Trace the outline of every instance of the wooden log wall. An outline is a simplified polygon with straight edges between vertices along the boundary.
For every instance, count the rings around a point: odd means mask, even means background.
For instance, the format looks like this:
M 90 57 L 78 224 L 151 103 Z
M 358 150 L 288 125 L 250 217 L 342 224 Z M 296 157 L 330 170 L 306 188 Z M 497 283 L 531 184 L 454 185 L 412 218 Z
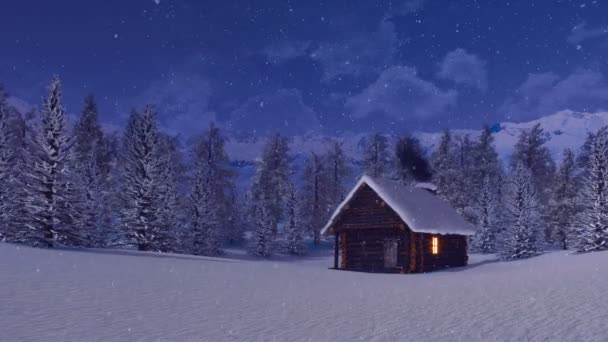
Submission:
M 416 272 L 427 272 L 448 267 L 454 267 L 465 266 L 468 261 L 467 249 L 465 236 L 457 235 L 442 235 L 422 234 L 418 233 L 419 237 L 420 245 L 418 265 Z M 432 237 L 437 237 L 439 243 L 438 254 L 432 254 Z
M 415 233 L 405 226 L 400 218 L 372 189 L 365 185 L 360 189 L 347 206 L 343 210 L 335 224 L 332 230 L 339 234 L 340 246 L 342 256 L 340 266 L 343 269 L 377 272 L 426 272 L 447 267 L 466 265 L 468 259 L 465 236 L 455 235 L 435 235 L 423 233 Z M 398 244 L 397 267 L 389 269 L 385 268 L 385 244 L 387 240 L 396 240 Z M 432 255 L 432 236 L 439 237 L 439 254 Z

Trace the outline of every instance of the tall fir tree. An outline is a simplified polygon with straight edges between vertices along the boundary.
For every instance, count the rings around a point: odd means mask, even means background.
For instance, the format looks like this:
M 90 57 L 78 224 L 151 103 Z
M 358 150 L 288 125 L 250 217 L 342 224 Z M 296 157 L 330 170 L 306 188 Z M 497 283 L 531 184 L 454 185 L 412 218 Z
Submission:
M 126 240 L 123 245 L 135 245 L 139 250 L 148 251 L 160 251 L 160 246 L 156 237 L 165 236 L 165 232 L 160 230 L 167 228 L 160 224 L 161 185 L 163 174 L 163 162 L 160 151 L 161 145 L 155 119 L 156 114 L 151 106 L 146 106 L 142 114 L 132 110 L 127 126 L 124 139 L 123 153 L 121 163 L 121 200 L 122 204 L 120 210 L 121 222 Z
M 212 191 L 211 195 L 213 199 L 218 205 L 217 207 L 218 211 L 215 216 L 219 223 L 219 225 L 223 231 L 218 233 L 226 240 L 238 238 L 235 232 L 238 228 L 234 226 L 234 220 L 238 218 L 238 214 L 234 214 L 237 209 L 236 204 L 233 200 L 235 197 L 235 179 L 236 173 L 230 165 L 230 161 L 225 149 L 225 145 L 226 139 L 218 127 L 212 123 L 207 130 L 198 138 L 193 150 L 193 157 L 197 168 L 202 168 L 206 170 L 209 178 L 209 185 Z
M 255 211 L 254 215 L 255 225 L 253 244 L 251 247 L 251 252 L 255 255 L 262 257 L 268 257 L 273 253 L 275 245 L 274 223 L 274 219 L 268 209 L 271 208 L 266 197 L 263 193 L 259 200 L 260 204 L 255 206 Z
M 494 145 L 494 138 L 489 127 L 485 126 L 483 129 L 477 141 L 473 145 L 471 150 L 472 170 L 472 177 L 476 193 L 482 190 L 487 175 L 493 186 L 498 186 L 499 180 L 502 176 L 502 168 L 496 151 Z
M 327 174 L 328 188 L 330 207 L 334 208 L 344 199 L 346 188 L 346 182 L 351 173 L 351 169 L 342 147 L 342 143 L 337 141 L 332 141 L 329 145 L 327 151 L 323 157 L 327 165 L 325 169 Z
M 18 206 L 19 195 L 21 190 L 18 184 L 19 179 L 18 175 L 19 171 L 18 166 L 20 146 L 18 133 L 15 129 L 14 122 L 14 113 L 8 103 L 8 95 L 0 83 L 0 240 L 16 241 L 19 227 L 16 221 L 19 219 Z
M 329 208 L 331 204 L 331 197 L 328 191 L 328 183 L 327 174 L 325 168 L 325 162 L 321 156 L 313 152 L 305 162 L 303 174 L 303 182 L 301 194 L 301 213 L 303 223 L 311 234 L 315 245 L 320 244 L 320 232 L 325 222 L 328 218 Z
M 505 204 L 507 209 L 507 227 L 503 233 L 500 252 L 503 259 L 520 259 L 530 257 L 539 254 L 541 248 L 539 239 L 542 233 L 541 228 L 541 217 L 539 204 L 536 191 L 533 183 L 532 172 L 523 164 L 518 164 L 513 171 L 508 182 Z
M 363 160 L 363 167 L 366 174 L 373 177 L 383 177 L 389 174 L 390 157 L 388 149 L 388 138 L 380 133 L 375 133 L 368 136 L 366 142 Z
M 245 212 L 241 209 L 244 207 L 247 199 L 239 195 L 239 190 L 235 184 L 232 184 L 227 190 L 227 215 L 228 213 L 225 232 L 225 238 L 228 243 L 232 245 L 237 245 L 243 242 L 246 225 L 244 216 Z
M 473 250 L 480 253 L 494 253 L 497 251 L 496 246 L 496 240 L 499 233 L 500 218 L 498 209 L 499 203 L 495 189 L 489 175 L 485 175 L 482 185 L 481 190 L 478 195 L 473 210 L 477 227 L 477 231 L 473 238 Z
M 537 124 L 530 129 L 522 131 L 515 145 L 511 161 L 511 167 L 515 168 L 517 164 L 522 164 L 531 171 L 532 181 L 535 188 L 538 192 L 538 198 L 543 206 L 546 205 L 550 196 L 551 186 L 555 171 L 555 163 L 551 156 L 549 149 L 545 146 L 545 133 L 539 124 Z
M 432 175 L 429 163 L 425 156 L 419 140 L 412 136 L 408 135 L 400 138 L 395 147 L 396 167 L 397 178 L 403 183 L 422 182 L 427 182 L 431 180 Z
M 473 212 L 473 206 L 475 202 L 474 191 L 475 186 L 473 176 L 473 168 L 474 163 L 473 156 L 473 143 L 468 135 L 460 135 L 455 137 L 454 142 L 454 147 L 455 165 L 457 176 L 454 180 L 453 188 L 454 194 L 452 195 L 453 201 L 451 203 L 458 212 L 462 214 L 465 219 L 470 222 L 475 223 L 475 216 Z
M 61 81 L 56 77 L 51 82 L 48 95 L 44 99 L 42 107 L 39 113 L 39 120 L 33 130 L 33 135 L 29 144 L 27 160 L 29 164 L 24 173 L 26 189 L 25 205 L 27 212 L 26 224 L 28 231 L 25 241 L 35 246 L 52 247 L 57 243 L 73 245 L 81 245 L 81 238 L 78 226 L 79 219 L 77 213 L 78 198 L 76 195 L 74 166 L 73 157 L 67 131 L 66 115 L 62 103 Z
M 433 173 L 433 182 L 438 188 L 437 192 L 440 197 L 451 204 L 455 204 L 457 201 L 457 184 L 457 179 L 463 176 L 458 172 L 454 149 L 454 139 L 450 130 L 445 130 L 441 137 L 440 141 L 437 148 L 431 156 L 431 162 Z
M 572 235 L 571 231 L 577 215 L 581 208 L 578 195 L 580 184 L 574 153 L 569 149 L 564 149 L 562 161 L 557 172 L 553 190 L 549 202 L 548 212 L 549 226 L 551 229 L 552 239 L 560 244 L 561 249 L 567 249 L 569 241 Z
M 269 140 L 264 147 L 262 158 L 257 164 L 256 177 L 255 175 L 251 191 L 252 214 L 257 215 L 263 213 L 264 220 L 255 220 L 256 224 L 261 222 L 271 227 L 272 237 L 273 239 L 277 237 L 278 229 L 278 224 L 285 218 L 285 204 L 286 192 L 289 185 L 289 177 L 291 173 L 288 156 L 289 149 L 287 139 L 278 134 L 274 134 Z M 261 205 L 266 206 L 262 212 L 256 208 Z
M 199 166 L 196 169 L 191 185 L 192 189 L 189 198 L 189 225 L 191 240 L 191 249 L 192 253 L 200 255 L 218 255 L 221 251 L 221 235 L 218 217 L 220 210 L 219 206 L 215 199 L 214 189 L 212 183 L 212 178 L 210 169 Z
M 167 252 L 178 252 L 186 250 L 181 244 L 184 232 L 182 228 L 184 219 L 182 209 L 183 205 L 183 201 L 180 190 L 180 186 L 184 177 L 184 169 L 181 152 L 179 148 L 177 138 L 169 136 L 165 134 L 159 134 L 160 179 L 157 196 L 158 203 L 157 230 L 155 236 L 155 248 L 160 251 Z
M 574 246 L 577 251 L 584 252 L 603 250 L 608 249 L 608 142 L 607 135 L 608 127 L 602 127 L 594 137 L 590 146 L 587 158 L 587 163 L 582 183 L 582 187 L 580 196 L 583 207 L 574 225 Z
M 108 241 L 110 218 L 104 216 L 109 215 L 111 211 L 109 207 L 111 193 L 108 181 L 110 170 L 110 157 L 105 136 L 98 122 L 98 112 L 94 97 L 90 94 L 85 100 L 85 105 L 81 115 L 74 127 L 72 139 L 75 167 L 78 178 L 78 184 L 81 194 L 81 202 L 80 206 L 81 218 L 80 223 L 84 245 L 92 247 L 104 247 Z
M 286 207 L 286 216 L 287 218 L 285 228 L 285 240 L 284 242 L 286 251 L 291 254 L 296 255 L 305 255 L 306 249 L 304 242 L 304 234 L 300 220 L 299 221 L 300 216 L 298 212 L 298 197 L 295 185 L 291 184 L 288 189 Z

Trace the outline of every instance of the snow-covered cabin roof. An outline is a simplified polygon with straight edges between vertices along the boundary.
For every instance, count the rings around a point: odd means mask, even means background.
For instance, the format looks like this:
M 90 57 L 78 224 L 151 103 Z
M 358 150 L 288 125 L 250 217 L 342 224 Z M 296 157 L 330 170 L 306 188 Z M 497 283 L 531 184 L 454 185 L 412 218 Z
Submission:
M 447 203 L 423 188 L 406 185 L 393 181 L 385 179 L 374 178 L 364 175 L 334 212 L 326 226 L 321 230 L 322 235 L 329 235 L 329 229 L 337 220 L 344 207 L 364 184 L 368 185 L 386 204 L 392 208 L 403 221 L 412 231 L 422 233 L 471 235 L 475 234 L 475 228 L 470 224 Z

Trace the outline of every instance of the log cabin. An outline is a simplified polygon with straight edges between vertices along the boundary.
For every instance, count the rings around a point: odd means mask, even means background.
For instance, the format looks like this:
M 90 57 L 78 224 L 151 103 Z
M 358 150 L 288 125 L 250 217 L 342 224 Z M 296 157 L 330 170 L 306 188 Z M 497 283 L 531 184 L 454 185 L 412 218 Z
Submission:
M 465 266 L 468 260 L 467 247 L 467 237 L 475 233 L 474 227 L 468 223 L 448 204 L 435 195 L 436 187 L 427 183 L 417 186 L 405 185 L 394 181 L 363 176 L 335 211 L 321 233 L 326 237 L 333 235 L 335 239 L 334 252 L 334 268 L 346 270 L 391 273 L 421 273 L 449 267 Z

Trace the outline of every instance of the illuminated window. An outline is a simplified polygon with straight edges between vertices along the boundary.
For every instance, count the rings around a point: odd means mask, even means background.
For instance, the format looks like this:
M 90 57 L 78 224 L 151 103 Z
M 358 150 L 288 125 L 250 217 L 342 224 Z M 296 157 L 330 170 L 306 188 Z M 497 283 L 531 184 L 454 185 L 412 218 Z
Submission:
M 432 254 L 435 255 L 439 253 L 439 241 L 438 237 L 432 237 Z

